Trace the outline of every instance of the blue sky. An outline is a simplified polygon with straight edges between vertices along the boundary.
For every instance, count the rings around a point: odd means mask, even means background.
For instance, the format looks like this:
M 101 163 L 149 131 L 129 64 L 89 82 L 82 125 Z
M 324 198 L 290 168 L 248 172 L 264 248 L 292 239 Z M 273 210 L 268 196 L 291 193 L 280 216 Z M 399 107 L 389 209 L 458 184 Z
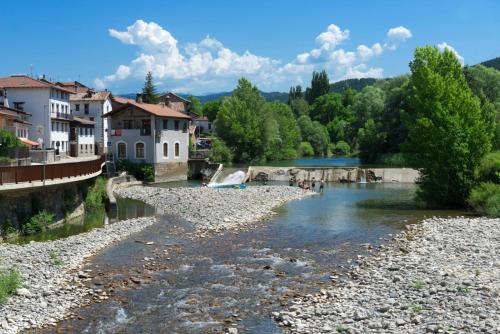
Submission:
M 350 77 L 387 77 L 406 73 L 415 47 L 427 44 L 437 45 L 441 48 L 453 48 L 466 64 L 474 64 L 500 55 L 500 1 L 488 0 L 464 1 L 453 0 L 430 1 L 283 1 L 224 1 L 19 1 L 3 0 L 1 6 L 0 29 L 4 46 L 0 63 L 0 76 L 30 72 L 30 64 L 35 75 L 45 74 L 55 80 L 64 81 L 77 80 L 97 88 L 107 87 L 117 93 L 132 93 L 138 91 L 143 83 L 145 72 L 152 70 L 160 90 L 171 90 L 199 94 L 231 90 L 239 77 L 246 76 L 264 91 L 287 91 L 290 85 L 310 83 L 311 71 L 326 69 L 332 81 Z

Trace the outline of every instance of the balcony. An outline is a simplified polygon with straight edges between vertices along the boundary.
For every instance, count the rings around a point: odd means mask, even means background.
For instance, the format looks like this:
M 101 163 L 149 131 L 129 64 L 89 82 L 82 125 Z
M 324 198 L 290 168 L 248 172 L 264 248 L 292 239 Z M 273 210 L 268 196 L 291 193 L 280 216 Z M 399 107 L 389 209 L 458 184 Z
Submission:
M 51 114 L 51 118 L 56 119 L 62 119 L 69 120 L 71 119 L 71 115 L 69 113 L 53 112 Z
M 137 129 L 111 129 L 110 133 L 112 137 L 113 136 L 151 136 L 151 128 L 139 128 L 141 129 L 135 128 Z

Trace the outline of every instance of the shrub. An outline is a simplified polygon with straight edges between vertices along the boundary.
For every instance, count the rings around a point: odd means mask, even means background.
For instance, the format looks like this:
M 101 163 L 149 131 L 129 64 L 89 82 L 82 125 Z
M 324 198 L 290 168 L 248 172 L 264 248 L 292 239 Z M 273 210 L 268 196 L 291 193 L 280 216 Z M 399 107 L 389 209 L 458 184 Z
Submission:
M 98 177 L 95 181 L 94 185 L 90 187 L 90 188 L 86 195 L 85 202 L 85 209 L 91 211 L 96 211 L 104 208 L 105 203 L 107 199 L 106 188 L 106 180 L 102 177 Z
M 301 142 L 298 149 L 299 155 L 302 156 L 306 157 L 309 156 L 314 156 L 314 150 L 310 143 L 308 142 Z
M 404 155 L 401 153 L 390 153 L 382 155 L 379 159 L 378 162 L 379 163 L 386 166 L 397 167 L 402 167 L 407 165 Z
M 53 223 L 55 215 L 51 213 L 44 209 L 44 210 L 37 213 L 37 214 L 30 218 L 28 222 L 24 225 L 23 230 L 25 235 L 31 235 L 39 233 L 45 230 L 47 226 Z
M 7 270 L 0 270 L 0 304 L 4 303 L 11 294 L 12 296 L 21 285 L 21 277 L 19 273 L 16 269 L 11 268 Z
M 210 157 L 210 158 L 213 162 L 217 162 L 230 163 L 233 159 L 233 153 L 222 139 L 215 137 L 211 139 L 212 147 L 212 151 Z
M 335 154 L 344 155 L 349 155 L 350 153 L 350 147 L 348 143 L 344 141 L 340 141 L 336 143 L 335 148 Z
M 500 217 L 500 184 L 496 184 L 492 182 L 483 182 L 478 186 L 473 189 L 470 195 L 469 200 L 469 204 L 473 207 L 475 211 L 481 214 L 496 217 Z
M 137 163 L 127 160 L 122 159 L 117 161 L 117 169 L 120 171 L 124 171 L 132 175 L 138 179 L 138 180 L 142 180 L 148 182 L 154 182 L 154 169 L 152 165 L 147 163 Z
M 485 156 L 481 162 L 480 166 L 478 168 L 478 177 L 480 181 L 486 182 L 490 181 L 496 183 L 500 183 L 500 151 L 490 153 Z

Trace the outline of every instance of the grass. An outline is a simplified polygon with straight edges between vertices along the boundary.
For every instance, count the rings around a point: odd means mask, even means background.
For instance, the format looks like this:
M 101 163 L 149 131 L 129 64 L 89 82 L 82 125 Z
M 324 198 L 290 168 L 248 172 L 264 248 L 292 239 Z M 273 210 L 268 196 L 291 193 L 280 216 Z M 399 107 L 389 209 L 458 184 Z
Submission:
M 85 209 L 89 211 L 97 211 L 105 207 L 105 203 L 107 199 L 106 188 L 106 180 L 102 177 L 98 177 L 95 181 L 94 185 L 90 187 L 85 199 Z
M 459 292 L 468 293 L 470 290 L 470 288 L 466 286 L 459 286 L 456 288 L 457 292 Z
M 480 271 L 481 270 L 477 269 L 475 271 L 475 277 L 479 277 L 480 275 Z
M 0 304 L 3 304 L 7 300 L 9 296 L 13 295 L 16 291 L 21 285 L 21 277 L 19 273 L 16 269 L 10 268 L 12 269 L 4 270 L 6 269 L 0 271 Z
M 55 251 L 50 251 L 49 254 L 49 256 L 51 260 L 53 265 L 60 266 L 64 264 L 60 257 L 59 256 Z
M 413 304 L 410 306 L 410 310 L 413 312 L 411 313 L 419 313 L 423 310 L 423 306 L 419 304 Z
M 422 289 L 423 287 L 424 289 L 425 283 L 422 279 L 418 279 L 414 281 L 414 283 L 413 287 L 418 290 Z
M 336 331 L 340 333 L 343 332 L 347 331 L 346 330 L 346 328 L 342 325 L 340 324 L 336 326 Z

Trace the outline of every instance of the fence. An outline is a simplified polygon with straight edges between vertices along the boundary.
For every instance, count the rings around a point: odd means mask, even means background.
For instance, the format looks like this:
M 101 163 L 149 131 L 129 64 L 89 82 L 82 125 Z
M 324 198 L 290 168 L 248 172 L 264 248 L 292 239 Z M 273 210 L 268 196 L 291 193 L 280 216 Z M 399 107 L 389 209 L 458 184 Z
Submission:
M 102 164 L 105 162 L 104 155 L 94 160 L 68 163 L 48 164 L 44 166 L 42 165 L 21 166 L 11 167 L 0 167 L 0 185 L 11 183 L 28 182 L 48 180 L 87 175 L 99 172 L 102 168 Z
M 8 157 L 12 159 L 25 159 L 30 157 L 29 153 L 29 149 L 26 147 L 16 147 L 12 148 L 9 148 L 0 150 L 0 156 L 4 156 Z

